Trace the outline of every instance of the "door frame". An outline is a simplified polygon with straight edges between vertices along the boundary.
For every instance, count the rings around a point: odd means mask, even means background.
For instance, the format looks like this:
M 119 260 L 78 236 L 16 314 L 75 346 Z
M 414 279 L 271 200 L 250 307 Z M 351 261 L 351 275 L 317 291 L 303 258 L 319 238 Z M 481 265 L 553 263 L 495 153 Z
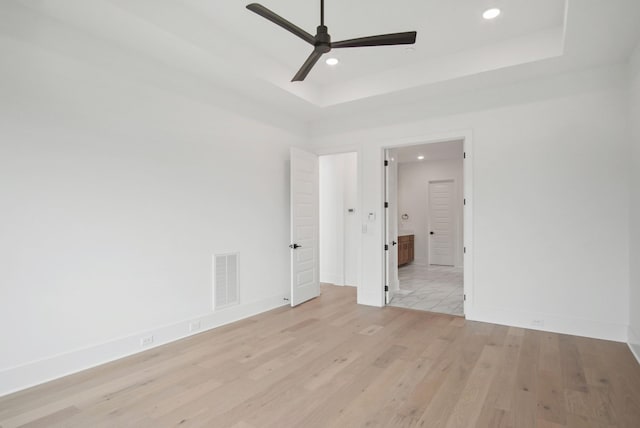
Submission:
M 397 165 L 391 156 L 391 150 L 385 150 L 384 157 L 385 170 L 383 195 L 384 205 L 384 213 L 383 220 L 385 247 L 384 255 L 385 259 L 384 263 L 385 305 L 390 303 L 394 296 L 395 292 L 399 290 L 398 269 L 398 252 L 399 248 L 397 208 L 398 194 L 398 184 Z M 390 179 L 389 172 L 393 169 L 395 173 L 394 181 L 395 193 L 392 199 L 389 190 Z M 390 218 L 395 220 L 395 228 L 389 228 L 393 224 L 389 217 L 391 210 L 395 210 L 396 215 Z M 389 268 L 393 262 L 393 269 Z M 395 232 L 390 235 L 390 231 Z
M 457 203 L 458 199 L 457 182 L 459 181 L 454 178 L 438 178 L 440 179 L 427 180 L 427 205 L 426 209 L 427 217 L 426 229 L 428 233 L 431 229 L 430 197 L 430 187 L 431 183 L 450 182 L 453 184 L 451 197 L 454 203 Z M 459 249 L 458 246 L 458 239 L 460 232 L 459 227 L 459 217 L 458 212 L 454 209 L 452 213 L 452 223 L 453 240 L 452 244 L 453 258 L 453 264 L 450 266 L 458 267 L 457 258 Z M 426 262 L 427 266 L 431 266 L 431 241 L 427 240 L 427 255 Z
M 472 318 L 474 287 L 473 281 L 474 275 L 473 250 L 473 154 L 472 133 L 470 129 L 437 136 L 415 137 L 384 142 L 380 146 L 380 159 L 384 159 L 385 150 L 427 144 L 463 140 L 463 177 L 462 181 L 463 207 L 462 213 L 463 217 L 463 287 L 464 291 L 463 310 L 465 317 Z M 380 221 L 382 241 L 380 245 L 380 256 L 383 261 L 383 273 L 380 279 L 380 301 L 384 302 L 385 293 L 384 289 L 385 281 L 384 271 L 388 268 L 384 263 L 385 257 L 384 245 L 385 241 L 384 225 L 386 221 L 385 209 L 381 209 L 384 218 Z M 381 162 L 380 169 L 383 183 L 385 179 L 385 164 Z M 384 200 L 384 186 L 383 187 L 382 199 Z

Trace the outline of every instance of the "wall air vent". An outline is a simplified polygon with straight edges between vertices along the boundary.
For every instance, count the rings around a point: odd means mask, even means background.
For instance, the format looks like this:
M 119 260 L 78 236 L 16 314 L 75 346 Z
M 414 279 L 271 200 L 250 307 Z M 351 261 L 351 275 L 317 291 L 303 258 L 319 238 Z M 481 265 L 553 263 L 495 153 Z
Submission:
M 214 255 L 213 260 L 213 311 L 239 304 L 239 253 L 224 254 Z

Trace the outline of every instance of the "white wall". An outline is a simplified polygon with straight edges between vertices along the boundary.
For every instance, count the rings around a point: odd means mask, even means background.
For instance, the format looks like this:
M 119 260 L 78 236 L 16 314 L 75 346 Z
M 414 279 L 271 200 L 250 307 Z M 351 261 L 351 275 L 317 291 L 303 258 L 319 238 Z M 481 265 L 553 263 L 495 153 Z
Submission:
M 289 294 L 289 219 L 288 146 L 304 141 L 304 137 L 213 104 L 176 95 L 148 82 L 159 76 L 121 76 L 46 47 L 48 34 L 26 31 L 24 36 L 41 38 L 29 41 L 0 34 L 0 270 L 0 395 L 140 350 L 140 337 L 153 333 L 155 345 L 189 334 L 188 322 L 197 318 L 205 329 L 281 305 Z M 212 254 L 229 251 L 240 251 L 241 306 L 212 314 Z M 190 76 L 176 76 L 174 81 L 189 85 Z M 215 98 L 217 89 L 210 86 L 203 90 Z M 220 104 L 224 104 L 230 95 L 220 92 Z M 236 98 L 235 105 L 252 104 Z M 274 117 L 265 107 L 265 117 Z
M 463 229 L 462 225 L 463 217 L 462 209 L 463 203 L 463 166 L 462 159 L 453 159 L 449 160 L 438 160 L 418 162 L 400 163 L 398 169 L 398 184 L 399 234 L 401 235 L 411 231 L 415 236 L 414 248 L 416 264 L 427 265 L 429 260 L 428 199 L 428 183 L 432 181 L 453 179 L 455 187 L 454 201 L 454 234 L 455 248 L 454 261 L 455 265 L 461 267 L 463 263 Z M 409 216 L 409 220 L 403 221 L 400 216 L 406 212 Z
M 357 285 L 358 267 L 359 225 L 357 185 L 357 152 L 323 156 L 319 157 L 320 205 L 320 281 L 337 285 Z M 355 210 L 350 214 L 349 209 Z
M 632 130 L 632 166 L 631 208 L 630 215 L 631 222 L 630 245 L 630 319 L 629 342 L 638 360 L 640 361 L 640 43 L 632 58 L 630 70 L 632 75 L 630 96 L 631 100 L 630 113 L 630 122 Z
M 487 109 L 375 127 L 376 117 L 344 117 L 341 127 L 357 122 L 361 128 L 315 136 L 315 144 L 327 150 L 345 144 L 360 143 L 363 213 L 381 211 L 381 148 L 385 146 L 451 139 L 468 134 L 474 152 L 468 161 L 473 163 L 473 246 L 466 251 L 473 257 L 473 286 L 465 313 L 471 319 L 537 328 L 568 333 L 626 341 L 629 316 L 629 172 L 628 89 L 624 67 L 612 67 L 553 77 L 548 79 L 497 88 L 482 94 L 466 94 L 472 104 L 494 106 Z M 382 227 L 379 221 L 369 223 L 364 215 L 360 219 L 370 227 L 362 240 L 362 285 L 358 291 L 358 302 L 382 306 L 381 257 Z M 419 106 L 413 104 L 412 111 L 419 111 Z M 465 267 L 470 268 L 466 254 Z M 504 105 L 496 108 L 502 98 Z

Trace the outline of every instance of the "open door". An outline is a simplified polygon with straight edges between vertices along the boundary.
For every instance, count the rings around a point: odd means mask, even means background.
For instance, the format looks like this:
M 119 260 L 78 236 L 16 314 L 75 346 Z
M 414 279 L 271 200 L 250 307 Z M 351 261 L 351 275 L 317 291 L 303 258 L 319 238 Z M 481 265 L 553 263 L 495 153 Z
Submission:
M 393 298 L 395 292 L 398 288 L 397 239 L 397 165 L 391 155 L 391 150 L 385 150 L 385 246 L 385 303 L 389 304 Z
M 290 174 L 291 230 L 291 306 L 296 306 L 320 295 L 319 275 L 319 176 L 317 155 L 295 148 L 291 148 Z

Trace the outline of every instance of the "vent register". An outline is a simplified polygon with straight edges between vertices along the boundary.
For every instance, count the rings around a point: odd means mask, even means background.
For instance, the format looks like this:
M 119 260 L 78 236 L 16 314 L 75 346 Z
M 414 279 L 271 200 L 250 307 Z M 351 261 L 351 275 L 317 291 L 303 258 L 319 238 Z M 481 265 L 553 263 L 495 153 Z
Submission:
M 214 255 L 213 259 L 213 309 L 216 310 L 239 304 L 239 253 L 226 254 Z

